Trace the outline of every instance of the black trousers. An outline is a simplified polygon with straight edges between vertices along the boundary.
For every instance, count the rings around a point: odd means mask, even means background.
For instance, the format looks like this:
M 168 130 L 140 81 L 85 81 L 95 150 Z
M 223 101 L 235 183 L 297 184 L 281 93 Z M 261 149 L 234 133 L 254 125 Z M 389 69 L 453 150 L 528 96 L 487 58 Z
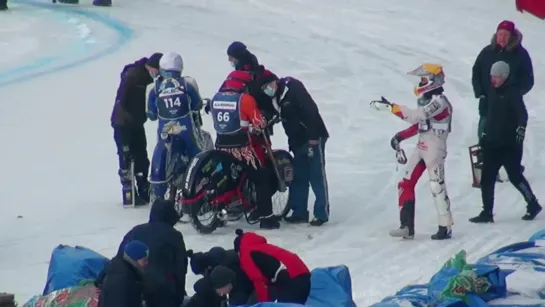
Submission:
M 148 178 L 150 163 L 147 151 L 147 143 L 144 125 L 140 126 L 133 126 L 129 127 L 123 126 L 114 126 L 114 139 L 116 144 L 120 170 L 127 170 L 130 165 L 130 161 L 127 161 L 127 157 L 131 156 L 134 161 L 135 171 L 136 174 L 142 174 L 142 178 Z
M 481 189 L 483 208 L 485 212 L 492 214 L 494 203 L 494 195 L 496 178 L 502 165 L 507 173 L 510 183 L 521 193 L 528 204 L 535 200 L 534 194 L 528 182 L 522 172 L 521 163 L 523 152 L 523 145 L 519 144 L 508 146 L 497 146 L 486 144 L 483 148 L 483 166 L 481 178 Z
M 306 302 L 310 293 L 311 287 L 311 274 L 309 273 L 290 278 L 284 278 L 278 277 L 279 280 L 276 285 L 277 290 L 277 294 L 276 298 L 278 303 L 292 303 L 304 305 Z

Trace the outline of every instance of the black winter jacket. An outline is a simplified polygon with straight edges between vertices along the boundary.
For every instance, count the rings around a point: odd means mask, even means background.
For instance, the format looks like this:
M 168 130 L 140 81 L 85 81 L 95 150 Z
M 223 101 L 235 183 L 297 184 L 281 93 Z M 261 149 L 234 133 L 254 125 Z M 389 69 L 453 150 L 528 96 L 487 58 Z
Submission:
M 127 127 L 136 126 L 141 126 L 147 121 L 146 110 L 146 96 L 147 86 L 154 81 L 145 66 L 148 58 L 143 58 L 133 63 L 125 66 L 121 74 L 121 80 L 118 88 L 115 102 L 111 117 L 111 122 L 112 126 L 123 126 Z
M 197 281 L 194 285 L 194 289 L 195 293 L 191 298 L 188 303 L 183 306 L 185 307 L 227 307 L 227 301 L 226 297 L 222 297 L 217 294 L 209 277 L 205 276 Z
M 517 29 L 516 33 L 512 36 L 511 41 L 504 49 L 496 44 L 496 35 L 494 34 L 490 44 L 483 48 L 479 54 L 473 66 L 472 73 L 472 82 L 474 93 L 476 98 L 483 96 L 487 96 L 488 92 L 492 86 L 490 79 L 490 70 L 492 65 L 498 61 L 503 61 L 510 65 L 510 83 L 520 92 L 522 96 L 528 93 L 532 88 L 534 84 L 534 78 L 532 62 L 527 50 L 521 45 L 523 36 Z M 488 108 L 487 102 L 489 101 L 488 97 L 479 101 L 479 115 L 484 117 L 487 112 Z
M 276 98 L 279 103 L 283 127 L 288 138 L 289 148 L 293 151 L 308 143 L 309 140 L 317 140 L 320 138 L 328 138 L 329 134 L 320 113 L 317 105 L 302 83 L 298 80 L 291 77 L 283 78 L 278 81 L 278 89 L 276 93 Z
M 118 255 L 123 255 L 124 245 L 132 240 L 139 240 L 146 244 L 149 248 L 149 264 L 145 274 L 149 293 L 145 296 L 149 307 L 155 307 L 155 305 L 164 305 L 175 306 L 181 304 L 186 293 L 186 279 L 188 260 L 184 240 L 182 234 L 173 227 L 179 219 L 179 215 L 176 211 L 172 202 L 163 201 L 159 200 L 154 203 L 151 209 L 149 222 L 144 224 L 137 225 L 126 234 L 118 250 Z M 153 303 L 158 300 L 163 300 L 167 302 Z
M 117 256 L 112 259 L 106 266 L 96 283 L 100 290 L 98 307 L 141 307 L 143 302 L 142 298 L 143 296 L 144 288 L 141 275 L 135 267 L 121 257 Z
M 509 84 L 509 78 L 502 87 L 496 89 L 492 87 L 488 94 L 488 111 L 486 115 L 487 121 L 486 121 L 484 141 L 485 146 L 501 147 L 504 146 L 516 146 L 516 131 L 518 127 L 526 127 L 528 119 L 528 113 L 522 98 L 522 94 L 517 86 Z

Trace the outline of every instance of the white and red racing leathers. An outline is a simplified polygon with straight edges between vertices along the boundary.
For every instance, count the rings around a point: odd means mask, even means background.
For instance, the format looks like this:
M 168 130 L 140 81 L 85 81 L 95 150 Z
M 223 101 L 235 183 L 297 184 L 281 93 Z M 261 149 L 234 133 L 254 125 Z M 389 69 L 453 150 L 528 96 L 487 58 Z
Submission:
M 410 233 L 414 235 L 415 187 L 417 182 L 427 168 L 430 182 L 429 187 L 432 194 L 437 212 L 439 226 L 450 227 L 453 223 L 452 215 L 450 209 L 450 203 L 447 193 L 444 165 L 447 154 L 447 139 L 451 130 L 452 106 L 445 95 L 440 95 L 419 98 L 417 110 L 394 104 L 391 112 L 412 125 L 408 128 L 396 134 L 399 141 L 409 138 L 418 134 L 419 136 L 417 147 L 412 153 L 408 160 L 404 177 L 398 184 L 398 190 L 401 225 L 409 228 Z

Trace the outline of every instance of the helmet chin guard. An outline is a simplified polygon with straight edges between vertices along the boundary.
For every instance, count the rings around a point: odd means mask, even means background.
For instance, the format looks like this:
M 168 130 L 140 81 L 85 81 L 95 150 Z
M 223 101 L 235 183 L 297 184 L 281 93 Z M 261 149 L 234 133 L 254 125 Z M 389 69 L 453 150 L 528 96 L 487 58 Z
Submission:
M 445 84 L 445 76 L 442 65 L 436 64 L 423 64 L 417 68 L 407 73 L 407 74 L 420 77 L 421 79 L 418 85 L 414 87 L 414 94 L 419 97 L 426 93 L 441 87 Z

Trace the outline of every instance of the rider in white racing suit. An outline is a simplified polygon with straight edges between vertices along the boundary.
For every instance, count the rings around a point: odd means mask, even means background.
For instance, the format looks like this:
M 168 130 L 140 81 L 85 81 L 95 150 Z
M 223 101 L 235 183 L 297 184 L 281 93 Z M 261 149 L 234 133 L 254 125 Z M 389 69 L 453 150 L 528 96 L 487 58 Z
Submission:
M 386 109 L 410 124 L 410 127 L 396 134 L 391 141 L 392 147 L 396 150 L 400 150 L 399 144 L 404 140 L 418 134 L 419 138 L 417 145 L 417 149 L 413 151 L 407 163 L 405 175 L 398 185 L 398 191 L 401 227 L 390 232 L 390 236 L 408 239 L 414 239 L 415 198 L 415 187 L 419 179 L 427 168 L 429 180 L 429 187 L 432 194 L 437 212 L 439 228 L 437 233 L 430 237 L 434 240 L 451 239 L 451 228 L 453 220 L 450 208 L 450 201 L 447 194 L 444 165 L 447 154 L 447 139 L 451 130 L 452 112 L 452 106 L 443 92 L 443 88 L 445 76 L 441 66 L 434 64 L 425 64 L 407 74 L 421 77 L 420 83 L 415 87 L 414 92 L 417 97 L 418 108 L 414 109 L 391 103 L 384 98 L 379 101 L 373 101 L 372 105 L 378 109 Z

